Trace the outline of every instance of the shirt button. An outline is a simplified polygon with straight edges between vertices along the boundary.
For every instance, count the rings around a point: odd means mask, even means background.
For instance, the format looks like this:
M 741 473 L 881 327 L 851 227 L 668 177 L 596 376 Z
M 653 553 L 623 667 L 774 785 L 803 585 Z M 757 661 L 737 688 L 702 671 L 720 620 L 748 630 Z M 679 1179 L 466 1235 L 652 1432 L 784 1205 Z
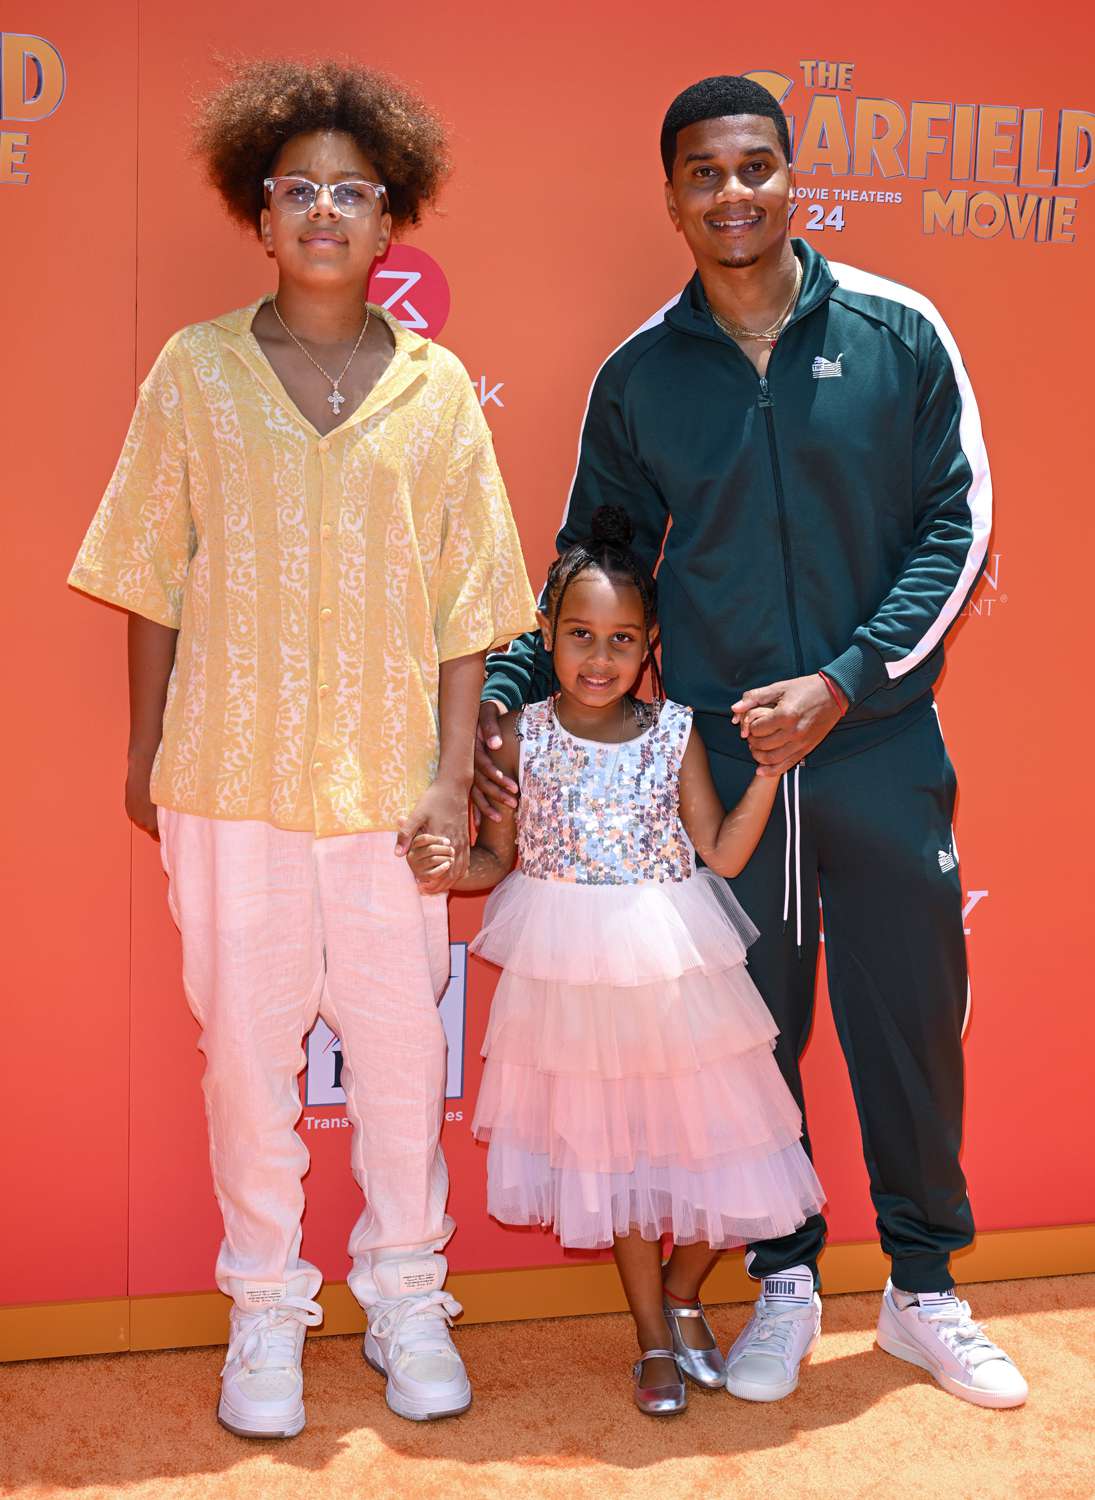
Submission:
M 318 693 L 320 697 L 326 697 L 330 692 L 329 686 L 325 683 L 321 683 L 318 688 Z
M 318 448 L 321 453 L 326 453 L 330 447 L 330 441 L 326 438 L 322 438 L 318 444 Z
M 312 766 L 312 770 L 317 773 L 323 770 L 323 761 L 315 761 Z
M 326 622 L 332 618 L 333 612 L 331 608 L 325 606 L 320 611 L 320 619 Z
M 322 536 L 325 538 L 329 538 L 332 533 L 332 527 L 330 523 L 324 523 L 322 527 Z

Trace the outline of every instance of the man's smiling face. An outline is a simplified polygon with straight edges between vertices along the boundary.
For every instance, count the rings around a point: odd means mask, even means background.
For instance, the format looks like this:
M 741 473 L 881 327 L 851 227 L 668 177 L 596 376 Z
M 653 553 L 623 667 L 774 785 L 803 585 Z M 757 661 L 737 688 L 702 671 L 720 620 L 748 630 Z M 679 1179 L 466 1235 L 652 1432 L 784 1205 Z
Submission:
M 666 183 L 666 201 L 671 220 L 685 238 L 699 267 L 711 263 L 734 268 L 750 266 L 770 252 L 777 254 L 786 236 L 794 180 L 772 121 L 764 116 L 736 115 L 704 120 L 679 130 L 671 182 Z

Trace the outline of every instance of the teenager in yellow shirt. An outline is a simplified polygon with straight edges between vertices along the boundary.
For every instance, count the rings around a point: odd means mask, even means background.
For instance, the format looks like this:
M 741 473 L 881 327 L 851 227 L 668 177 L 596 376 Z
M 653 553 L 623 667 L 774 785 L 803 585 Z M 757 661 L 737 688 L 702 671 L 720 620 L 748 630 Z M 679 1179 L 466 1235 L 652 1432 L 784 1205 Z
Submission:
M 451 837 L 466 863 L 468 793 L 485 652 L 534 626 L 534 605 L 487 425 L 459 360 L 364 301 L 370 268 L 396 229 L 416 222 L 447 172 L 444 135 L 435 115 L 393 80 L 360 68 L 262 61 L 243 68 L 204 105 L 198 136 L 211 178 L 232 216 L 253 227 L 278 269 L 277 295 L 174 335 L 146 379 L 120 460 L 71 573 L 73 586 L 128 609 L 131 721 L 126 807 L 132 821 L 161 841 L 172 909 L 182 932 L 186 994 L 201 1027 L 213 1175 L 225 1223 L 216 1281 L 234 1301 L 219 1416 L 243 1435 L 292 1436 L 305 1424 L 300 1359 L 306 1326 L 319 1321 L 320 1272 L 300 1257 L 306 1149 L 295 1132 L 302 1037 L 320 1012 L 341 1037 L 355 1176 L 367 1200 L 350 1238 L 351 1288 L 370 1316 L 365 1357 L 386 1376 L 388 1405 L 418 1420 L 465 1410 L 472 1392 L 447 1328 L 460 1306 L 444 1291 L 447 1176 L 438 1140 L 444 1102 L 445 1037 L 436 1006 L 449 974 L 445 895 L 419 890 L 403 855 L 418 829 Z

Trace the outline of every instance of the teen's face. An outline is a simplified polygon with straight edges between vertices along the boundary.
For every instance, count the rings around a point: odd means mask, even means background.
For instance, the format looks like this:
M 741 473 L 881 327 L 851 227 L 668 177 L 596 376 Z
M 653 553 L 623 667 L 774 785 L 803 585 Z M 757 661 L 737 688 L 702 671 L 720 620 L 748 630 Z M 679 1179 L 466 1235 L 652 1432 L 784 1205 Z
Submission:
M 787 234 L 789 212 L 793 196 L 793 175 L 784 157 L 773 121 L 765 117 L 748 115 L 717 118 L 696 123 L 679 131 L 671 181 L 666 184 L 666 203 L 672 222 L 685 238 L 699 267 L 712 264 L 735 268 L 749 266 L 769 252 L 777 253 Z
M 589 708 L 610 707 L 636 684 L 648 648 L 640 594 L 635 585 L 612 580 L 596 569 L 581 574 L 567 589 L 553 636 L 550 622 L 540 616 L 546 646 L 553 652 L 554 669 L 562 688 L 573 698 Z
M 368 215 L 342 216 L 324 190 L 307 213 L 289 213 L 268 205 L 262 210 L 260 232 L 266 252 L 276 260 L 281 274 L 295 281 L 319 287 L 354 282 L 365 285 L 374 260 L 386 250 L 391 236 L 391 220 L 382 198 Z M 319 185 L 353 178 L 382 182 L 375 165 L 361 150 L 352 137 L 342 133 L 325 131 L 300 134 L 286 142 L 269 170 L 269 176 L 302 176 Z

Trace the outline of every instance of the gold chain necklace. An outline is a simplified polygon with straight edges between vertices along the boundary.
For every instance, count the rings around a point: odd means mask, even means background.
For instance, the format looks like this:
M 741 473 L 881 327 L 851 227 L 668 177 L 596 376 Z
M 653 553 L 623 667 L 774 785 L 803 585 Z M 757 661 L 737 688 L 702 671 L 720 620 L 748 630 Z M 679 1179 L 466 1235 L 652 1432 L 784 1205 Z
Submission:
M 718 313 L 711 309 L 713 319 L 721 330 L 730 337 L 737 340 L 767 341 L 773 348 L 792 312 L 800 291 L 802 276 L 802 263 L 796 258 L 796 272 L 794 285 L 789 301 L 781 314 L 769 328 L 760 332 L 754 332 L 721 317 Z
M 347 399 L 340 391 L 340 383 L 345 376 L 361 344 L 369 325 L 371 311 L 367 303 L 365 320 L 352 351 L 337 378 L 330 375 L 286 324 L 279 311 L 275 296 L 272 300 L 273 310 L 285 332 L 309 360 L 332 385 L 332 392 L 326 399 L 331 406 L 335 415 L 339 415 L 340 409 Z

